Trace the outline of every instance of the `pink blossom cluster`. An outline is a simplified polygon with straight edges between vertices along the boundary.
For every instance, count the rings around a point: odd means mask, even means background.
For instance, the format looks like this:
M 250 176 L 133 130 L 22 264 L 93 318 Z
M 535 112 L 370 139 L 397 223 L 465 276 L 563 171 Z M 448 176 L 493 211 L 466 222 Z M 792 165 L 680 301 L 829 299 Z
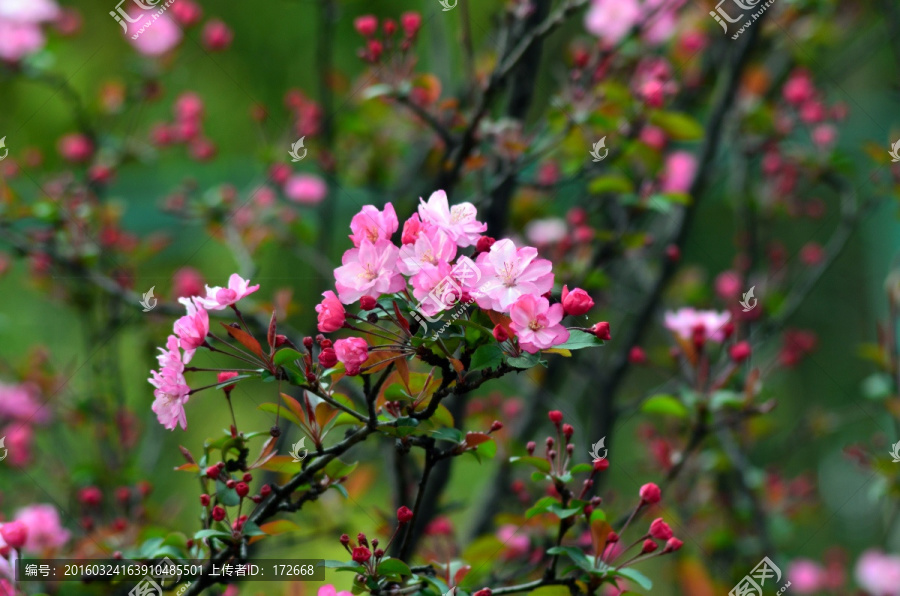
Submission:
M 206 161 L 216 156 L 216 147 L 205 135 L 203 129 L 203 120 L 205 113 L 204 101 L 195 93 L 189 91 L 181 94 L 175 100 L 173 107 L 174 121 L 170 123 L 164 122 L 155 124 L 150 133 L 151 141 L 158 147 L 166 147 L 178 144 L 183 144 L 187 146 L 191 157 L 198 161 Z
M 587 31 L 609 45 L 615 45 L 624 39 L 635 27 L 640 26 L 641 34 L 645 42 L 655 45 L 665 43 L 673 35 L 677 22 L 677 11 L 684 4 L 684 0 L 593 0 L 585 16 L 585 27 Z
M 46 42 L 41 26 L 42 23 L 56 20 L 60 15 L 60 10 L 55 0 L 0 0 L 0 59 L 11 62 L 15 62 L 43 48 Z
M 407 291 L 410 284 L 418 312 L 430 317 L 437 315 L 454 304 L 475 302 L 480 308 L 506 314 L 511 318 L 510 330 L 516 334 L 520 348 L 532 353 L 564 343 L 570 333 L 560 322 L 568 310 L 560 303 L 551 305 L 547 297 L 555 282 L 550 261 L 538 257 L 537 248 L 518 246 L 510 239 L 495 240 L 483 235 L 487 225 L 479 221 L 476 208 L 470 202 L 450 206 L 445 191 L 439 190 L 433 193 L 403 225 L 399 247 L 391 239 L 400 227 L 394 207 L 388 202 L 381 211 L 373 205 L 366 205 L 351 221 L 351 240 L 355 246 L 344 253 L 341 266 L 334 271 L 336 292 L 325 292 L 325 298 L 316 310 L 319 314 L 319 330 L 327 334 L 343 327 L 346 314 L 343 306 L 359 302 L 369 311 L 381 296 Z M 576 311 L 568 314 L 583 314 L 594 304 L 583 290 L 574 289 L 568 301 Z M 468 247 L 475 247 L 471 256 L 463 253 Z
M 15 579 L 14 572 L 15 563 L 22 551 L 45 555 L 60 548 L 69 540 L 71 533 L 62 526 L 59 515 L 55 507 L 49 504 L 33 504 L 18 510 L 12 520 L 0 523 L 0 595 L 14 594 L 11 583 Z
M 8 451 L 8 462 L 16 466 L 24 465 L 31 460 L 31 446 L 34 435 L 33 426 L 38 425 L 43 425 L 48 423 L 50 419 L 49 411 L 44 408 L 41 402 L 39 388 L 32 383 L 8 384 L 0 382 L 0 436 L 5 437 L 4 446 Z
M 174 335 L 169 335 L 164 348 L 159 348 L 160 354 L 157 358 L 160 365 L 159 370 L 152 371 L 148 382 L 155 387 L 154 393 L 155 399 L 152 408 L 160 423 L 166 428 L 171 430 L 180 425 L 182 429 L 186 429 L 187 424 L 184 406 L 188 401 L 191 391 L 184 376 L 185 365 L 189 363 L 197 349 L 204 345 L 209 331 L 209 310 L 221 310 L 233 306 L 244 297 L 258 290 L 259 285 L 250 286 L 248 280 L 244 280 L 237 274 L 231 274 L 227 287 L 206 287 L 206 295 L 178 299 L 186 307 L 186 315 L 176 320 L 173 327 Z

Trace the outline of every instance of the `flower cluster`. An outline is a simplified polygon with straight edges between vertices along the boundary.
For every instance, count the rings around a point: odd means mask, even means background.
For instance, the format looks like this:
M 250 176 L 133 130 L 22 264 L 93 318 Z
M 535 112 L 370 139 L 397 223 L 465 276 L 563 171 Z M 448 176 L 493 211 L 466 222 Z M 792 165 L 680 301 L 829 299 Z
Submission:
M 11 584 L 15 580 L 14 569 L 18 557 L 25 551 L 46 556 L 63 546 L 69 540 L 71 533 L 61 525 L 59 514 L 53 505 L 45 504 L 33 504 L 18 510 L 12 520 L 0 523 L 0 594 L 15 594 Z
M 208 310 L 218 311 L 229 307 L 236 309 L 235 304 L 240 300 L 258 289 L 259 285 L 250 286 L 248 281 L 236 274 L 232 274 L 227 287 L 206 287 L 206 295 L 178 299 L 186 308 L 187 314 L 175 321 L 173 328 L 174 335 L 168 336 L 165 348 L 159 348 L 161 353 L 157 358 L 161 369 L 152 371 L 148 382 L 155 387 L 154 393 L 155 399 L 152 408 L 161 424 L 166 428 L 171 430 L 180 425 L 182 429 L 186 429 L 187 423 L 184 408 L 192 392 L 184 376 L 185 365 L 189 363 L 197 349 L 207 344 L 207 337 L 210 332 Z
M 62 12 L 54 0 L 32 0 L 28 2 L 21 2 L 14 0 L 0 0 L 0 59 L 13 62 L 18 60 L 43 48 L 45 44 L 45 38 L 41 27 L 42 23 L 56 20 Z
M 31 446 L 34 435 L 34 425 L 46 425 L 50 419 L 50 412 L 41 405 L 39 388 L 34 383 L 7 384 L 0 382 L 0 437 L 5 438 L 5 447 L 8 451 L 9 463 L 15 466 L 20 466 L 28 463 L 31 459 Z

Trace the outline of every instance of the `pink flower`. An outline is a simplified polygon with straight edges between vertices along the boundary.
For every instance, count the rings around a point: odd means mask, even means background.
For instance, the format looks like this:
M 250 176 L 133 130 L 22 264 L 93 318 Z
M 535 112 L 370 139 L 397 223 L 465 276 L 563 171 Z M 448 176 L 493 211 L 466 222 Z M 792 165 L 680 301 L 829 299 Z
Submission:
M 28 551 L 39 552 L 46 550 L 59 548 L 67 542 L 71 533 L 61 525 L 58 513 L 54 506 L 47 504 L 34 504 L 19 510 L 14 517 L 28 527 L 28 537 L 24 549 Z
M 504 239 L 494 243 L 489 252 L 480 254 L 476 260 L 482 275 L 476 300 L 482 308 L 506 312 L 519 297 L 529 293 L 539 297 L 552 289 L 554 278 L 551 261 L 537 258 L 537 250 L 531 246 L 517 249 L 512 240 Z
M 164 54 L 179 44 L 182 38 L 182 31 L 168 14 L 162 13 L 155 21 L 151 21 L 146 18 L 140 18 L 134 23 L 128 23 L 127 39 L 138 52 L 147 56 L 156 56 Z
M 426 268 L 437 267 L 438 263 L 451 261 L 456 256 L 457 246 L 447 234 L 435 226 L 429 226 L 421 232 L 415 242 L 411 244 L 404 244 L 399 251 L 399 259 L 397 266 L 401 273 L 412 276 L 417 274 Z
M 347 375 L 352 376 L 359 374 L 361 365 L 368 359 L 368 346 L 365 339 L 352 337 L 350 338 L 337 340 L 333 346 L 338 359 L 340 362 L 344 363 Z
M 341 328 L 344 324 L 346 315 L 345 310 L 342 304 L 335 294 L 331 291 L 323 292 L 324 300 L 314 308 L 318 314 L 318 330 L 324 333 L 331 333 Z
M 10 385 L 0 382 L 0 420 L 7 419 L 43 424 L 49 421 L 50 413 L 42 407 L 38 386 L 28 383 Z
M 527 555 L 530 550 L 530 540 L 527 535 L 517 533 L 520 528 L 513 524 L 506 524 L 497 528 L 496 537 L 502 542 L 505 549 L 504 558 L 509 559 L 518 558 Z
M 58 149 L 61 156 L 68 161 L 74 163 L 81 163 L 89 160 L 93 152 L 94 148 L 93 144 L 89 138 L 85 135 L 77 133 L 72 133 L 64 136 L 59 140 Z
M 417 213 L 411 216 L 404 224 L 402 232 L 401 243 L 405 245 L 406 244 L 414 243 L 418 237 L 420 233 L 424 228 L 424 226 Z
M 792 562 L 786 571 L 787 578 L 791 583 L 791 590 L 800 594 L 814 594 L 824 588 L 823 582 L 825 578 L 825 570 L 817 563 L 808 559 L 797 559 Z
M 59 8 L 54 0 L 0 0 L 0 20 L 4 20 L 22 23 L 37 23 L 51 21 L 55 20 L 60 12 Z
M 161 372 L 151 371 L 151 378 L 147 380 L 156 388 L 154 392 L 155 400 L 151 407 L 152 411 L 156 413 L 158 421 L 167 429 L 172 430 L 179 424 L 184 431 L 187 424 L 184 406 L 189 398 L 190 388 L 182 374 L 167 374 L 166 369 Z
M 729 270 L 721 273 L 715 278 L 715 292 L 724 300 L 731 300 L 738 297 L 741 293 L 741 279 L 736 272 Z
M 855 568 L 855 577 L 858 584 L 873 596 L 900 596 L 900 555 L 888 555 L 876 550 L 867 550 L 860 556 Z
M 286 197 L 290 200 L 297 203 L 308 205 L 315 205 L 321 203 L 327 195 L 328 190 L 327 185 L 324 180 L 317 176 L 308 174 L 298 174 L 290 176 L 284 186 L 284 192 Z
M 19 61 L 24 57 L 41 49 L 45 44 L 45 37 L 39 25 L 27 22 L 16 22 L 0 18 L 0 59 L 13 62 Z
M 202 40 L 205 47 L 211 51 L 221 51 L 227 49 L 230 45 L 233 39 L 233 32 L 225 23 L 218 19 L 214 19 L 207 22 L 202 31 Z
M 610 45 L 616 44 L 623 39 L 640 20 L 642 16 L 642 11 L 638 0 L 594 0 L 585 16 L 585 27 L 588 32 Z
M 665 327 L 682 338 L 688 340 L 692 339 L 695 328 L 701 328 L 705 331 L 703 336 L 719 343 L 725 340 L 724 326 L 730 321 L 731 317 L 729 312 L 700 311 L 687 307 L 674 312 L 669 311 L 665 313 Z
M 336 588 L 332 584 L 327 584 L 322 586 L 318 589 L 317 596 L 353 596 L 352 592 L 346 591 L 336 591 Z
M 173 277 L 173 292 L 176 297 L 189 297 L 199 295 L 204 292 L 204 281 L 200 272 L 193 268 L 189 267 L 182 267 L 176 271 Z
M 531 242 L 538 245 L 545 245 L 558 243 L 566 237 L 567 233 L 567 227 L 565 221 L 560 218 L 549 218 L 530 221 L 525 228 L 525 236 Z
M 15 422 L 0 430 L 0 436 L 5 437 L 5 446 L 8 450 L 8 462 L 14 466 L 22 466 L 31 462 L 32 455 L 31 448 L 34 436 L 34 432 L 31 425 Z
M 829 149 L 834 143 L 836 141 L 838 132 L 836 127 L 830 124 L 821 124 L 812 129 L 812 139 L 814 144 L 821 149 Z
M 533 354 L 545 349 L 564 343 L 569 337 L 569 331 L 563 326 L 559 324 L 564 315 L 562 305 L 556 304 L 551 306 L 546 298 L 526 294 L 522 296 L 512 305 L 509 314 L 512 321 L 510 326 L 516 334 L 520 347 L 526 351 Z
M 351 220 L 350 227 L 353 233 L 349 236 L 355 247 L 359 247 L 362 241 L 366 239 L 373 243 L 383 240 L 390 240 L 393 234 L 399 228 L 399 222 L 394 207 L 388 201 L 381 212 L 374 205 L 366 205 Z
M 184 351 L 184 362 L 189 363 L 195 351 L 206 342 L 206 337 L 209 332 L 209 322 L 208 313 L 202 306 L 198 306 L 195 299 L 180 298 L 179 302 L 186 306 L 187 314 L 174 322 L 174 332 L 178 336 L 180 346 Z
M 668 193 L 687 193 L 690 189 L 696 169 L 696 161 L 691 153 L 679 151 L 669 155 L 666 160 L 662 180 L 662 191 Z
M 184 372 L 184 365 L 179 347 L 179 340 L 173 335 L 168 335 L 166 348 L 157 348 L 161 353 L 157 358 L 160 365 L 160 373 L 167 376 L 179 375 Z
M 661 518 L 656 518 L 651 524 L 648 533 L 654 538 L 658 540 L 667 540 L 673 536 L 673 533 L 669 525 Z
M 442 190 L 438 190 L 431 195 L 427 203 L 420 198 L 420 204 L 418 211 L 422 221 L 436 225 L 447 234 L 459 247 L 466 247 L 476 244 L 481 234 L 486 231 L 487 225 L 476 220 L 477 210 L 471 203 L 465 202 L 449 207 L 446 193 Z
M 20 521 L 12 521 L 0 525 L 0 536 L 9 547 L 19 550 L 26 544 L 28 533 L 28 527 Z
M 339 299 L 345 304 L 353 304 L 365 294 L 376 298 L 382 294 L 400 292 L 406 285 L 404 278 L 395 269 L 400 250 L 388 240 L 382 239 L 373 244 L 369 239 L 363 239 L 359 247 L 346 251 L 342 258 L 342 266 L 334 270 Z
M 249 285 L 249 280 L 244 280 L 239 274 L 235 273 L 229 277 L 227 288 L 206 286 L 206 298 L 194 298 L 197 305 L 208 310 L 222 310 L 234 304 L 243 298 L 253 293 L 259 289 L 259 284 L 252 286 Z
M 796 106 L 808 101 L 815 96 L 815 88 L 808 71 L 801 69 L 796 69 L 789 77 L 782 90 L 783 96 L 788 103 Z
M 197 24 L 202 17 L 203 12 L 201 7 L 191 0 L 178 0 L 169 7 L 173 16 L 182 26 L 189 27 Z
M 178 96 L 174 104 L 173 108 L 176 119 L 180 122 L 193 122 L 202 119 L 204 112 L 204 104 L 202 99 L 196 93 L 188 91 L 183 93 Z

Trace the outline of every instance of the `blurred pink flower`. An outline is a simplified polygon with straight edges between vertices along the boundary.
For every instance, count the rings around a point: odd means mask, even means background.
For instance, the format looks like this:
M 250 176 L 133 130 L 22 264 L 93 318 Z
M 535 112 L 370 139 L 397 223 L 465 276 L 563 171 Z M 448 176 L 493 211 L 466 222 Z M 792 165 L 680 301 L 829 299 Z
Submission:
M 665 314 L 665 327 L 682 338 L 689 340 L 693 337 L 693 330 L 701 326 L 705 331 L 705 337 L 718 342 L 724 341 L 725 335 L 723 328 L 732 318 L 729 312 L 701 311 L 686 307 L 674 312 L 668 310 Z
M 174 104 L 173 109 L 176 120 L 181 121 L 196 121 L 202 119 L 204 112 L 204 104 L 202 99 L 196 93 L 188 91 L 183 93 L 178 96 Z
M 693 180 L 694 174 L 696 170 L 696 161 L 692 154 L 681 151 L 670 154 L 666 159 L 664 170 L 662 177 L 662 191 L 668 193 L 687 193 Z
M 900 596 L 900 555 L 889 555 L 877 550 L 871 549 L 864 552 L 857 561 L 854 574 L 858 584 L 873 596 Z
M 54 0 L 0 0 L 0 20 L 12 21 L 22 23 L 37 23 L 55 20 L 59 14 L 59 8 Z
M 336 591 L 336 588 L 332 584 L 327 584 L 322 586 L 318 589 L 317 596 L 353 596 L 351 592 L 347 591 Z
M 737 297 L 741 294 L 741 277 L 734 271 L 728 270 L 719 274 L 715 280 L 715 292 L 724 300 L 731 300 Z
M 383 294 L 401 291 L 407 285 L 404 279 L 396 270 L 399 249 L 388 240 L 379 240 L 374 244 L 365 238 L 358 247 L 345 252 L 342 258 L 342 266 L 334 270 L 339 299 L 345 304 L 352 304 L 366 294 L 375 298 Z
M 184 371 L 184 365 L 179 347 L 179 340 L 173 335 L 169 335 L 167 339 L 166 348 L 156 348 L 161 352 L 157 357 L 160 368 L 161 374 L 169 376 L 182 374 Z
M 622 40 L 640 20 L 642 16 L 641 6 L 638 0 L 593 0 L 585 16 L 585 27 L 588 32 L 609 44 L 615 44 Z
M 29 383 L 15 384 L 11 385 L 0 382 L 0 420 L 11 419 L 23 422 L 30 422 L 40 424 L 48 423 L 50 417 L 50 412 L 42 407 L 38 386 Z
M 834 125 L 828 124 L 821 124 L 812 129 L 812 139 L 814 144 L 821 149 L 828 149 L 833 145 L 837 138 L 838 130 Z
M 476 299 L 480 307 L 506 313 L 517 299 L 526 294 L 541 296 L 553 288 L 554 278 L 551 261 L 537 258 L 538 252 L 534 247 L 517 248 L 511 239 L 503 239 L 494 243 L 489 252 L 480 254 L 476 260 L 481 272 L 481 281 Z
M 196 304 L 201 307 L 208 310 L 222 310 L 236 303 L 243 298 L 253 293 L 259 289 L 259 284 L 252 286 L 249 285 L 249 280 L 244 280 L 239 274 L 235 273 L 229 277 L 228 286 L 224 288 L 216 286 L 211 288 L 207 285 L 205 297 L 195 299 Z
M 219 19 L 214 19 L 207 22 L 202 31 L 202 40 L 205 47 L 211 51 L 222 51 L 226 49 L 231 45 L 233 38 L 233 33 L 229 26 Z
M 297 203 L 309 205 L 315 205 L 320 203 L 326 197 L 328 190 L 327 184 L 320 177 L 309 174 L 297 174 L 291 176 L 286 182 L 283 189 L 286 197 L 290 200 Z
M 567 341 L 570 335 L 568 329 L 559 324 L 564 315 L 562 304 L 555 304 L 551 306 L 546 298 L 527 294 L 520 297 L 511 307 L 509 314 L 512 321 L 510 327 L 516 334 L 520 347 L 524 350 L 533 354 L 545 349 L 561 344 Z
M 486 231 L 487 225 L 476 220 L 477 210 L 471 203 L 465 202 L 449 207 L 446 193 L 442 190 L 433 192 L 426 203 L 421 197 L 418 211 L 422 221 L 436 225 L 447 234 L 459 247 L 466 247 L 476 244 L 482 233 Z
M 70 538 L 70 532 L 61 525 L 59 516 L 55 506 L 48 504 L 36 504 L 25 507 L 16 512 L 15 519 L 25 524 L 28 528 L 28 535 L 24 550 L 35 552 L 58 548 L 65 544 Z
M 344 363 L 347 375 L 354 376 L 360 372 L 360 366 L 368 359 L 368 343 L 362 338 L 351 337 L 351 338 L 337 340 L 334 344 L 334 349 L 339 361 Z
M 509 559 L 518 558 L 528 554 L 530 547 L 530 540 L 528 536 L 523 533 L 518 533 L 519 527 L 513 524 L 506 524 L 499 527 L 496 532 L 496 536 L 503 544 L 505 549 L 504 558 Z
M 174 332 L 178 336 L 180 346 L 184 351 L 184 362 L 189 363 L 195 351 L 206 341 L 206 337 L 209 332 L 209 320 L 207 310 L 196 304 L 196 299 L 180 298 L 179 302 L 187 308 L 187 314 L 174 322 Z
M 0 18 L 0 59 L 15 62 L 27 55 L 40 50 L 45 45 L 45 38 L 40 26 L 32 23 L 11 21 Z
M 5 437 L 4 445 L 8 452 L 8 461 L 11 465 L 18 466 L 22 466 L 31 462 L 31 447 L 34 435 L 31 425 L 15 422 L 0 430 L 0 436 Z
M 90 159 L 94 149 L 93 143 L 86 135 L 78 133 L 71 133 L 63 136 L 58 143 L 58 150 L 61 156 L 68 161 L 74 163 L 81 163 Z
M 809 72 L 803 69 L 796 69 L 789 77 L 782 90 L 783 96 L 788 103 L 797 106 L 810 100 L 815 96 L 815 87 Z
M 816 593 L 823 588 L 824 570 L 818 563 L 808 559 L 796 559 L 790 565 L 787 570 L 787 579 L 790 581 L 792 590 L 800 594 L 812 594 Z
M 358 247 L 364 238 L 373 243 L 379 240 L 389 240 L 399 227 L 399 222 L 393 205 L 388 201 L 380 212 L 374 205 L 366 205 L 351 219 L 350 228 L 353 233 L 349 236 L 355 247 Z
M 559 218 L 548 218 L 530 221 L 525 228 L 525 235 L 529 242 L 539 245 L 545 245 L 557 243 L 565 238 L 567 234 L 567 226 L 564 219 Z
M 173 292 L 176 298 L 196 296 L 201 295 L 204 291 L 204 280 L 201 273 L 195 269 L 190 267 L 182 267 L 175 272 L 173 276 Z
M 127 23 L 128 29 L 125 34 L 129 42 L 139 53 L 149 56 L 156 56 L 161 55 L 169 51 L 179 44 L 182 38 L 182 31 L 172 18 L 166 13 L 161 13 L 155 21 L 148 18 L 140 18 L 136 21 Z M 141 16 L 149 17 L 149 13 Z

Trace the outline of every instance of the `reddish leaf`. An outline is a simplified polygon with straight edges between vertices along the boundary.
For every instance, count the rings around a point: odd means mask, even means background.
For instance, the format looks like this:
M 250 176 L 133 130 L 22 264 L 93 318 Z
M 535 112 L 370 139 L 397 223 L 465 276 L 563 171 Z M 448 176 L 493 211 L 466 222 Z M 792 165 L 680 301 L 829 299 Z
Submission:
M 315 419 L 320 429 L 322 429 L 332 420 L 338 415 L 338 410 L 327 403 L 323 401 L 318 404 L 315 409 Z
M 491 438 L 488 434 L 480 432 L 468 432 L 465 437 L 465 444 L 469 447 L 474 447 L 480 444 L 491 440 Z
M 275 310 L 273 310 L 268 329 L 267 336 L 267 341 L 272 351 L 274 351 L 276 338 L 276 322 L 277 324 L 276 314 Z
M 397 359 L 395 362 L 396 368 L 408 394 L 413 394 L 409 384 L 410 382 L 410 373 L 407 361 L 404 359 Z
M 287 407 L 296 418 L 301 421 L 308 420 L 301 405 L 298 400 L 287 394 L 281 393 L 281 397 Z
M 471 569 L 471 565 L 463 565 L 455 572 L 453 584 L 458 586 L 460 584 Z
M 192 455 L 188 449 L 186 447 L 179 445 L 179 449 L 185 458 L 188 463 L 195 463 L 195 461 Z
M 591 517 L 590 527 L 591 537 L 595 553 L 602 553 L 606 546 L 609 534 L 612 530 L 611 526 L 600 511 L 595 511 Z
M 399 323 L 404 329 L 408 334 L 410 330 L 410 326 L 408 321 L 401 313 L 398 306 L 397 302 L 393 300 L 393 305 L 396 317 Z
M 513 332 L 510 326 L 512 320 L 507 316 L 492 310 L 485 310 L 486 313 L 494 325 L 500 325 L 506 332 L 509 337 L 515 337 L 516 335 L 514 331 Z
M 187 463 L 174 468 L 174 470 L 179 471 L 199 472 L 199 466 L 195 463 Z
M 240 343 L 245 347 L 265 361 L 266 359 L 258 341 L 250 335 L 241 329 L 233 327 L 224 323 L 221 323 L 229 335 Z
M 249 469 L 254 469 L 263 465 L 275 455 L 276 437 L 270 437 L 264 444 L 256 461 L 247 468 Z

